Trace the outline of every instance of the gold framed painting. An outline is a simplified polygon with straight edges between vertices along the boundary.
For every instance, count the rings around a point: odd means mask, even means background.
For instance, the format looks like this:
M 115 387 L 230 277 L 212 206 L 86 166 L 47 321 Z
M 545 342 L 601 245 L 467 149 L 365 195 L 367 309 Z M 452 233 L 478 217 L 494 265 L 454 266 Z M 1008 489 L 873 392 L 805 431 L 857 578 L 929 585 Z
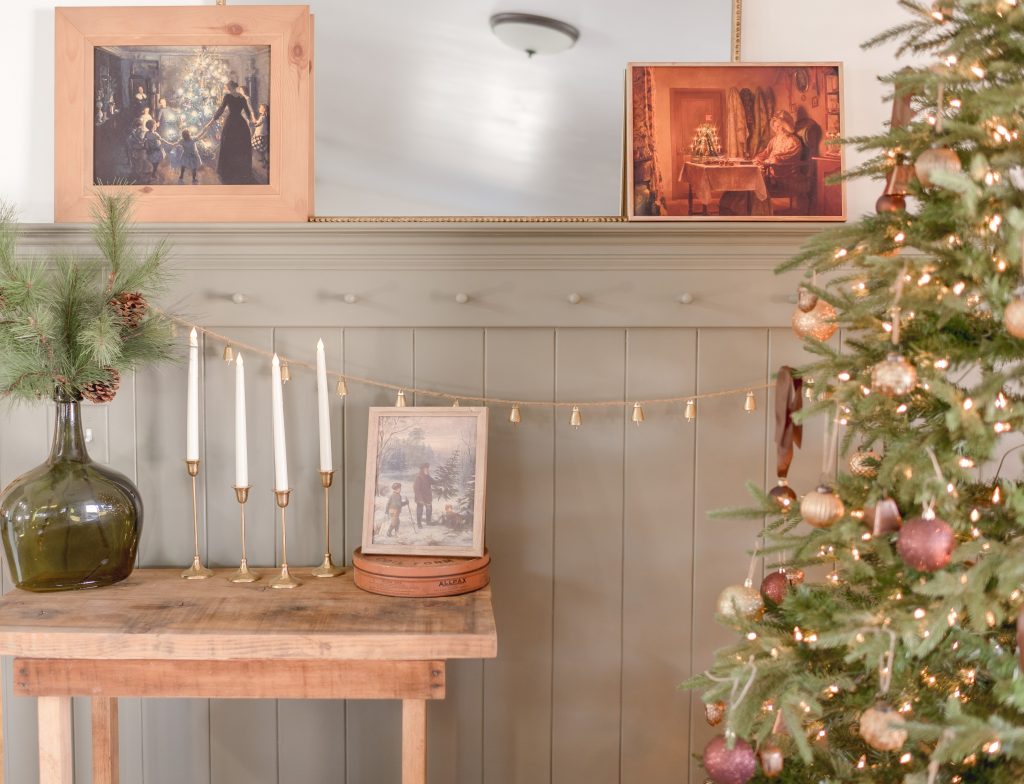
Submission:
M 478 557 L 484 553 L 484 522 L 487 461 L 487 409 L 483 407 L 370 407 L 369 419 L 362 545 L 362 553 Z
M 648 221 L 710 220 L 725 221 L 842 221 L 846 219 L 845 185 L 833 179 L 844 170 L 843 148 L 837 143 L 842 134 L 842 63 L 824 63 L 731 63 L 709 64 L 667 63 L 629 63 L 627 77 L 626 215 L 629 220 Z
M 136 218 L 141 221 L 306 221 L 312 212 L 312 20 L 306 5 L 157 7 L 56 8 L 55 15 L 55 221 L 82 222 L 89 220 L 94 188 L 126 189 L 136 194 Z

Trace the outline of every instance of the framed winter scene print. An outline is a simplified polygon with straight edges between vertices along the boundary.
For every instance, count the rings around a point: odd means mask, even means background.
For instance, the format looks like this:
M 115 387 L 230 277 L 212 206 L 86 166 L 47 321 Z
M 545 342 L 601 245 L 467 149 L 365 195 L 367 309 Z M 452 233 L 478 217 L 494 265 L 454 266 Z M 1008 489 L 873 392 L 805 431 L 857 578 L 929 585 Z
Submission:
M 846 220 L 845 185 L 835 180 L 843 170 L 843 150 L 838 143 L 842 130 L 842 68 L 840 63 L 704 64 L 658 63 L 632 63 L 628 66 L 626 207 L 630 220 L 832 221 Z
M 311 115 L 312 110 L 311 19 L 307 6 L 56 8 L 55 221 L 76 222 L 89 220 L 94 188 L 128 189 L 136 195 L 136 218 L 143 221 L 305 221 L 312 212 Z
M 487 456 L 487 409 L 482 407 L 408 407 L 386 408 L 372 407 L 369 411 L 369 421 L 362 545 L 363 553 L 478 557 L 484 553 L 484 510 Z

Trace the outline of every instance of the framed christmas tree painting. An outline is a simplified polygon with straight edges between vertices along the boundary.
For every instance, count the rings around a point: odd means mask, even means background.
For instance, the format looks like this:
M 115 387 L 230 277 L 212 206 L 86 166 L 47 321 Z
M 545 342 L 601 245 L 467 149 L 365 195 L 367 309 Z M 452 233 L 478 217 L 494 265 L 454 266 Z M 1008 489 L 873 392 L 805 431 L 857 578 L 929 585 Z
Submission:
M 836 180 L 843 168 L 842 148 L 837 144 L 842 129 L 841 63 L 710 64 L 632 63 L 628 67 L 628 135 L 626 193 L 627 217 L 635 220 L 840 221 L 846 218 L 844 186 Z
M 56 85 L 55 220 L 60 223 L 88 220 L 94 188 L 125 190 L 136 194 L 136 215 L 144 221 L 304 221 L 312 213 L 312 112 L 311 19 L 307 6 L 216 6 L 189 8 L 57 8 L 56 13 Z

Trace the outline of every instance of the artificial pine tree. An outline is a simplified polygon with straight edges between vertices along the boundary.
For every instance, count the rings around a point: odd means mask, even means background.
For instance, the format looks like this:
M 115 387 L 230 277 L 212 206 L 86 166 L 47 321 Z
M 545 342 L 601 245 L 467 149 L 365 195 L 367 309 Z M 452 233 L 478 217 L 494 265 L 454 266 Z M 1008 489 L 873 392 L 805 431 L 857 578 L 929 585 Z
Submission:
M 782 270 L 806 268 L 805 286 L 834 307 L 845 338 L 842 352 L 810 337 L 814 361 L 798 373 L 815 381 L 813 402 L 803 414 L 826 416 L 846 454 L 855 449 L 851 470 L 839 470 L 799 503 L 782 508 L 758 490 L 759 507 L 748 513 L 767 518 L 759 553 L 787 558 L 790 571 L 807 568 L 806 582 L 772 580 L 765 601 L 737 585 L 719 603 L 721 620 L 737 630 L 738 643 L 718 653 L 713 667 L 687 685 L 702 689 L 712 719 L 724 701 L 723 736 L 704 756 L 709 776 L 720 784 L 767 781 L 892 784 L 1018 783 L 1024 781 L 1024 689 L 1016 631 L 1024 599 L 1024 488 L 1014 434 L 1024 428 L 1024 310 L 1021 242 L 1024 226 L 1024 8 L 1015 0 L 947 0 L 931 5 L 902 1 L 912 18 L 867 44 L 897 41 L 919 64 L 887 77 L 897 96 L 914 95 L 910 111 L 880 135 L 849 140 L 874 156 L 851 174 L 886 178 L 888 185 L 878 213 L 819 236 Z M 813 272 L 828 282 L 814 285 Z

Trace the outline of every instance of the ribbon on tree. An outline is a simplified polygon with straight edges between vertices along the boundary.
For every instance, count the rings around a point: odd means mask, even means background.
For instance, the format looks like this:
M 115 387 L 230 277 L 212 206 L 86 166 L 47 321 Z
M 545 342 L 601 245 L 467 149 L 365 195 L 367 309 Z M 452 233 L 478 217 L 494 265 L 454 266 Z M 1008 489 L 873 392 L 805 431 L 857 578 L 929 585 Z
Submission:
M 775 440 L 777 448 L 777 477 L 786 479 L 794 454 L 794 448 L 802 446 L 802 426 L 793 420 L 793 414 L 802 409 L 802 379 L 795 376 L 793 368 L 786 366 L 781 366 L 777 374 L 775 396 Z

